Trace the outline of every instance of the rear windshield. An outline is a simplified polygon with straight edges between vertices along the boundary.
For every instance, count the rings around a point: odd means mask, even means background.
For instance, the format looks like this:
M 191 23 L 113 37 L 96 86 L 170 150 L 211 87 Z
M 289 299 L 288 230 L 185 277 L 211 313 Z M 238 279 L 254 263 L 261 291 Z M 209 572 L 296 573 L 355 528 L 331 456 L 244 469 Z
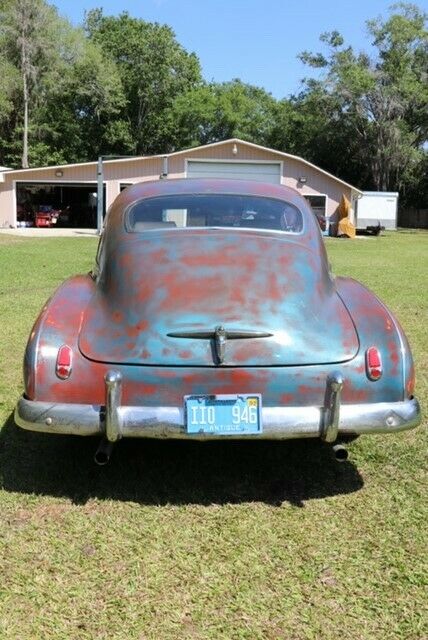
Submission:
M 190 195 L 186 194 L 147 198 L 136 203 L 127 211 L 126 227 L 129 232 L 141 232 L 154 229 L 161 229 L 179 227 L 220 227 L 251 228 L 280 231 L 291 233 L 300 233 L 303 228 L 303 220 L 301 212 L 293 205 L 284 201 L 266 197 L 223 194 Z

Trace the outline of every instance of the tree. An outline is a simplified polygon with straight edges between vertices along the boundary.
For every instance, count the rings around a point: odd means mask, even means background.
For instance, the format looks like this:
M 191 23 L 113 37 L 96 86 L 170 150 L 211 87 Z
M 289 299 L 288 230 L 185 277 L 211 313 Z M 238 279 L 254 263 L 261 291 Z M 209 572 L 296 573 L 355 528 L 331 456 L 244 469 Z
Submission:
M 37 144 L 33 150 L 33 160 L 47 152 L 50 158 L 56 163 L 77 162 L 92 159 L 101 154 L 114 154 L 129 153 L 132 147 L 132 140 L 129 129 L 129 123 L 121 116 L 126 103 L 117 66 L 112 62 L 104 58 L 101 49 L 85 38 L 83 32 L 76 32 L 74 36 L 78 51 L 61 77 L 50 78 L 49 86 L 46 88 L 47 98 L 38 109 L 37 119 L 40 123 L 38 129 Z
M 1 21 L 0 40 L 0 164 L 14 165 L 55 164 L 83 161 L 94 158 L 99 153 L 122 153 L 131 150 L 129 122 L 120 117 L 126 103 L 116 64 L 105 57 L 100 47 L 89 41 L 82 29 L 74 27 L 43 0 L 0 0 Z
M 128 121 L 134 142 L 133 152 L 137 154 L 157 153 L 169 150 L 171 146 L 171 137 L 174 132 L 174 125 L 166 115 L 176 97 L 201 83 L 201 72 L 199 62 L 195 54 L 187 52 L 177 41 L 170 27 L 130 17 L 126 12 L 117 17 L 105 16 L 99 8 L 88 12 L 85 25 L 86 31 L 91 41 L 102 48 L 105 58 L 115 63 L 118 69 L 126 101 L 123 117 Z
M 206 144 L 234 137 L 240 137 L 259 144 L 266 144 L 270 137 L 275 121 L 277 104 L 275 99 L 263 89 L 247 84 L 235 79 L 230 82 L 205 84 L 178 96 L 175 100 L 168 116 L 172 124 L 171 128 L 174 132 L 174 144 L 176 148 Z
M 409 175 L 424 159 L 424 146 L 428 132 L 426 106 L 428 99 L 428 87 L 426 81 L 426 70 L 428 66 L 428 40 L 425 26 L 426 16 L 414 5 L 401 4 L 395 6 L 393 14 L 384 23 L 381 19 L 369 21 L 367 26 L 377 53 L 373 60 L 367 53 L 355 53 L 351 46 L 346 47 L 342 38 L 338 32 L 323 34 L 321 39 L 329 48 L 329 55 L 302 52 L 301 59 L 313 68 L 325 68 L 327 72 L 324 80 L 308 82 L 304 102 L 316 95 L 318 104 L 324 103 L 332 112 L 331 118 L 336 132 L 340 133 L 340 127 L 345 127 L 358 143 L 356 151 L 360 163 L 368 165 L 372 184 L 376 189 L 385 190 L 401 188 Z
M 357 185 L 365 185 L 371 181 L 367 163 L 361 161 L 360 146 L 354 131 L 352 118 L 348 114 L 342 113 L 337 96 L 329 95 L 319 83 L 307 81 L 307 89 L 296 96 L 278 102 L 277 115 L 268 146 L 303 157 L 348 182 Z
M 56 10 L 42 0 L 13 0 L 3 3 L 1 19 L 1 34 L 3 41 L 3 48 L 6 52 L 8 58 L 19 69 L 21 77 L 21 96 L 23 108 L 22 147 L 22 168 L 28 168 L 28 162 L 29 113 L 36 86 L 41 76 L 49 67 L 53 59 L 53 49 L 50 45 L 53 24 L 57 18 Z

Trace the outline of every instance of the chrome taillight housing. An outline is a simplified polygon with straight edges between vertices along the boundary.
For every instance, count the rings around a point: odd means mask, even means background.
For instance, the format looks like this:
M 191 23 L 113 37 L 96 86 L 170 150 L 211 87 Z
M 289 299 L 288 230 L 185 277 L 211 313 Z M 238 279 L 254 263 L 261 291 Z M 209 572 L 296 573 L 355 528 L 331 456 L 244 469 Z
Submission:
M 72 369 L 72 352 L 71 348 L 67 345 L 62 345 L 58 351 L 56 363 L 56 370 L 55 370 L 57 377 L 63 380 L 68 379 L 71 373 Z

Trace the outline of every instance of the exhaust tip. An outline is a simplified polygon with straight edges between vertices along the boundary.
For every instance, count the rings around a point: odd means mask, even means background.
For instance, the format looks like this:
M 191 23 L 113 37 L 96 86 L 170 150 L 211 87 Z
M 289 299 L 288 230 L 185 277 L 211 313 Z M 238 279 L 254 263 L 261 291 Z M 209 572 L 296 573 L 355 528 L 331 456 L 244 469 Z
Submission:
M 340 444 L 337 444 L 333 446 L 333 451 L 335 458 L 338 462 L 343 462 L 347 460 L 348 458 L 348 450 L 344 446 Z
M 106 465 L 109 461 L 110 457 L 104 452 L 99 452 L 97 451 L 94 456 L 94 460 L 97 465 L 102 466 Z
M 105 466 L 109 462 L 114 443 L 111 442 L 105 439 L 102 439 L 94 455 L 94 461 L 97 465 L 101 466 Z

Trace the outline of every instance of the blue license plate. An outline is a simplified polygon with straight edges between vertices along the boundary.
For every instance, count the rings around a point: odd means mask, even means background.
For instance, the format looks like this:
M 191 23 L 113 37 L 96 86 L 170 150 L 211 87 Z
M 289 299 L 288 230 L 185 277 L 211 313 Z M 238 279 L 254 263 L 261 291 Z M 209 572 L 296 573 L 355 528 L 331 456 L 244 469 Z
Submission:
M 261 394 L 243 394 L 241 395 L 199 395 L 185 396 L 184 401 L 186 430 L 188 434 L 193 434 L 234 435 L 258 434 L 262 433 L 261 411 Z

